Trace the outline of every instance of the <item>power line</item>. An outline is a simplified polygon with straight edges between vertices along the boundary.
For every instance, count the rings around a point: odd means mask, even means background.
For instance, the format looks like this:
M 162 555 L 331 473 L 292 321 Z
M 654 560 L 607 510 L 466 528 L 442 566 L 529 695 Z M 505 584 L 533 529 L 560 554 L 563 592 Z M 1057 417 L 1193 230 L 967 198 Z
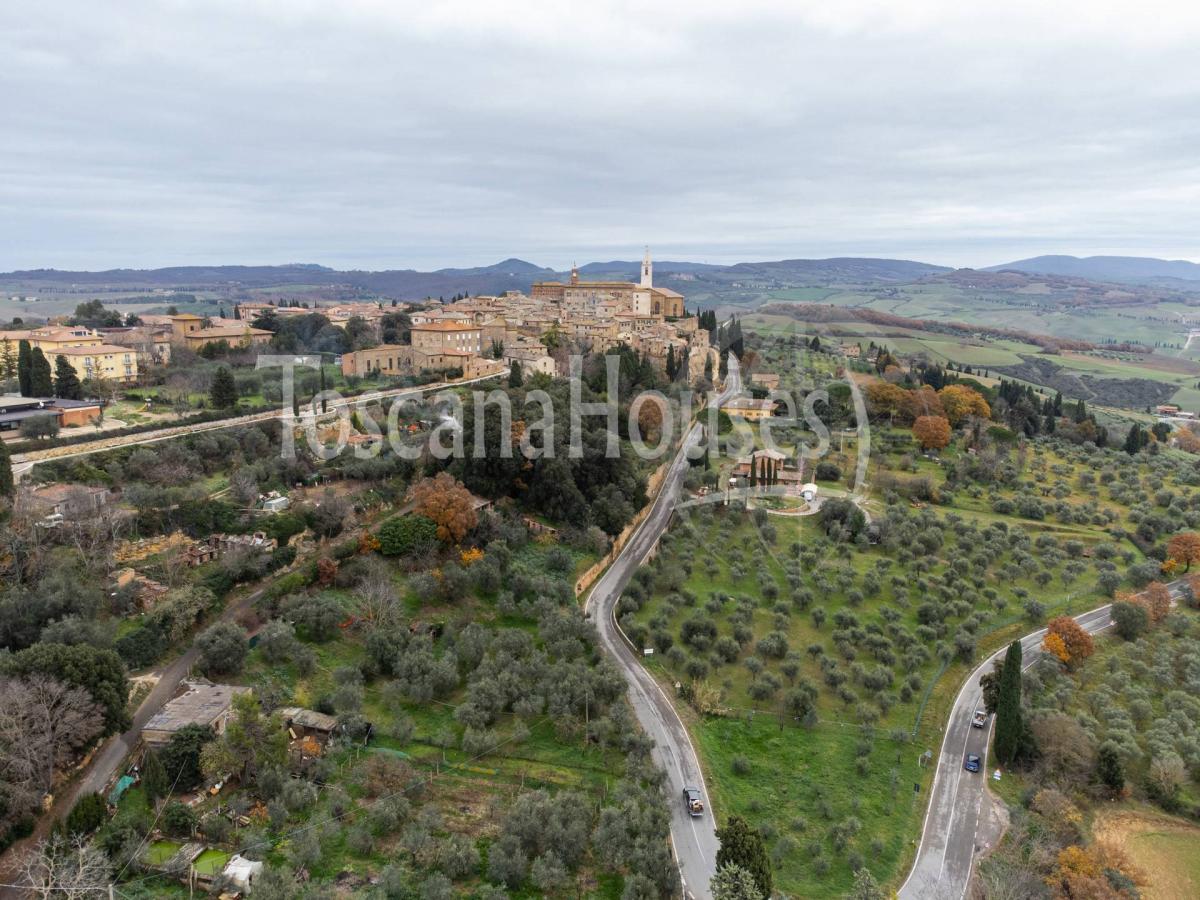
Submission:
M 234 854 L 241 855 L 248 849 L 273 845 L 322 825 L 341 820 L 351 815 L 356 809 L 347 809 L 344 813 L 309 822 L 302 826 L 273 838 L 242 846 Z M 421 778 L 389 794 L 381 795 L 375 799 L 372 808 L 382 802 L 404 794 L 420 785 L 429 783 L 441 775 L 441 770 L 425 778 Z M 474 763 L 504 746 L 515 741 L 515 736 L 510 736 L 485 750 L 464 760 L 463 765 Z M 154 872 L 124 883 L 131 886 L 169 873 L 164 872 Z M 550 721 L 550 716 L 545 716 L 536 723 L 535 727 Z

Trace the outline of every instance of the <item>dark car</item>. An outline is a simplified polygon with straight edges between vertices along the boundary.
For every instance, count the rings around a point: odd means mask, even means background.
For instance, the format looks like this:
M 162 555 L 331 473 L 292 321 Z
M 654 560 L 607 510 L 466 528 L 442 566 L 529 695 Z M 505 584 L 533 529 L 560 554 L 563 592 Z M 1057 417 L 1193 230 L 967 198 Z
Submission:
M 699 790 L 695 788 L 685 787 L 682 792 L 685 810 L 693 817 L 699 817 L 703 814 L 704 806 Z
M 979 772 L 981 768 L 981 759 L 979 755 L 973 754 L 967 754 L 963 767 L 970 772 Z

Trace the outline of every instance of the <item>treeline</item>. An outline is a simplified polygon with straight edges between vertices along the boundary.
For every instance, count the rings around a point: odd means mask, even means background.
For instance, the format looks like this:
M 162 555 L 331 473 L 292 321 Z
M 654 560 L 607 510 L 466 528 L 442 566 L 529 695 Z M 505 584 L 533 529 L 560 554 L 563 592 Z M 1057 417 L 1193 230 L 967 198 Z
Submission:
M 546 379 L 539 384 L 551 399 L 555 426 L 551 434 L 534 427 L 543 414 L 537 402 L 526 407 L 527 387 L 505 387 L 515 421 L 506 423 L 497 404 L 486 405 L 482 425 L 483 453 L 465 452 L 464 458 L 449 461 L 448 469 L 471 490 L 487 498 L 511 497 L 524 508 L 556 522 L 598 526 L 611 536 L 620 532 L 646 500 L 645 479 L 634 463 L 634 455 L 627 446 L 614 456 L 605 455 L 609 436 L 605 416 L 582 416 L 581 423 L 582 458 L 570 459 L 570 385 L 564 381 Z M 633 356 L 623 355 L 621 377 L 634 389 L 659 383 L 649 363 L 635 361 Z M 589 387 L 596 378 L 603 378 L 602 372 L 585 372 L 583 401 L 600 403 L 604 398 Z M 463 433 L 470 438 L 476 433 L 476 414 L 473 403 L 464 407 Z M 553 454 L 527 459 L 520 449 L 519 437 L 528 434 L 530 446 L 539 451 L 553 448 Z M 623 405 L 618 412 L 622 430 L 628 426 L 628 408 Z M 505 443 L 512 447 L 511 453 L 502 452 Z

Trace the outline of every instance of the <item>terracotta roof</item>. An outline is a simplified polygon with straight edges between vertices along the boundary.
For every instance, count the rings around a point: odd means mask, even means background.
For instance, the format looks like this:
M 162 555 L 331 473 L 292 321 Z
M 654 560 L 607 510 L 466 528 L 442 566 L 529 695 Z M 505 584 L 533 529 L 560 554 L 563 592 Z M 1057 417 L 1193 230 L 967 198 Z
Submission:
M 247 336 L 266 335 L 272 335 L 271 331 L 247 326 L 218 326 L 187 333 L 186 338 L 194 339 L 217 340 L 230 337 L 239 338 Z
M 90 346 L 59 348 L 55 348 L 51 351 L 53 355 L 82 356 L 92 356 L 112 354 L 129 354 L 133 352 L 132 348 L 107 344 L 100 344 Z
M 411 330 L 415 331 L 456 332 L 465 331 L 478 331 L 480 326 L 449 322 L 433 322 L 422 324 L 413 324 Z

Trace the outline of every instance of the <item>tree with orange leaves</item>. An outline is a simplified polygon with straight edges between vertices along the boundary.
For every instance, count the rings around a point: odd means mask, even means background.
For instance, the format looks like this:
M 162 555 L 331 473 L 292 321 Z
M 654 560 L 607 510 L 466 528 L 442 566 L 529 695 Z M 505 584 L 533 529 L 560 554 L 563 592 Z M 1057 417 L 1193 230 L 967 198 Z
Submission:
M 1167 550 L 1169 558 L 1185 565 L 1185 572 L 1189 570 L 1192 562 L 1200 561 L 1200 533 L 1192 532 L 1183 532 L 1172 537 L 1168 543 Z
M 938 395 L 947 418 L 952 426 L 956 427 L 964 420 L 970 416 L 976 416 L 982 418 L 990 418 L 991 414 L 990 408 L 983 396 L 973 389 L 965 385 L 952 384 L 943 388 Z
M 1147 608 L 1152 622 L 1159 623 L 1169 615 L 1172 599 L 1169 589 L 1163 584 L 1159 582 L 1151 582 L 1142 593 L 1140 598 Z
M 899 386 L 882 381 L 873 381 L 867 385 L 864 392 L 868 410 L 874 416 L 891 419 L 904 410 L 908 401 L 908 392 Z
M 409 489 L 406 500 L 413 504 L 413 511 L 433 521 L 437 527 L 437 537 L 444 543 L 458 543 L 477 525 L 478 521 L 470 492 L 447 472 L 442 472 L 432 478 L 424 478 Z
M 1051 620 L 1047 625 L 1047 639 L 1052 635 L 1060 638 L 1068 656 L 1061 660 L 1069 666 L 1073 666 L 1092 655 L 1095 649 L 1092 637 L 1077 621 L 1069 616 L 1060 616 Z
M 1195 454 L 1200 454 L 1200 435 L 1193 431 L 1188 426 L 1177 431 L 1173 436 L 1173 440 L 1176 447 L 1188 453 Z
M 913 434 L 923 449 L 941 449 L 948 445 L 951 435 L 950 425 L 947 419 L 941 416 L 919 416 L 913 424 Z
M 908 421 L 915 422 L 919 417 L 928 416 L 945 418 L 945 412 L 938 394 L 930 385 L 922 385 L 918 388 L 908 392 L 903 410 Z
M 1070 660 L 1070 655 L 1062 638 L 1059 634 L 1050 632 L 1045 635 L 1042 644 L 1043 651 L 1051 654 L 1056 657 L 1064 664 L 1069 664 Z

